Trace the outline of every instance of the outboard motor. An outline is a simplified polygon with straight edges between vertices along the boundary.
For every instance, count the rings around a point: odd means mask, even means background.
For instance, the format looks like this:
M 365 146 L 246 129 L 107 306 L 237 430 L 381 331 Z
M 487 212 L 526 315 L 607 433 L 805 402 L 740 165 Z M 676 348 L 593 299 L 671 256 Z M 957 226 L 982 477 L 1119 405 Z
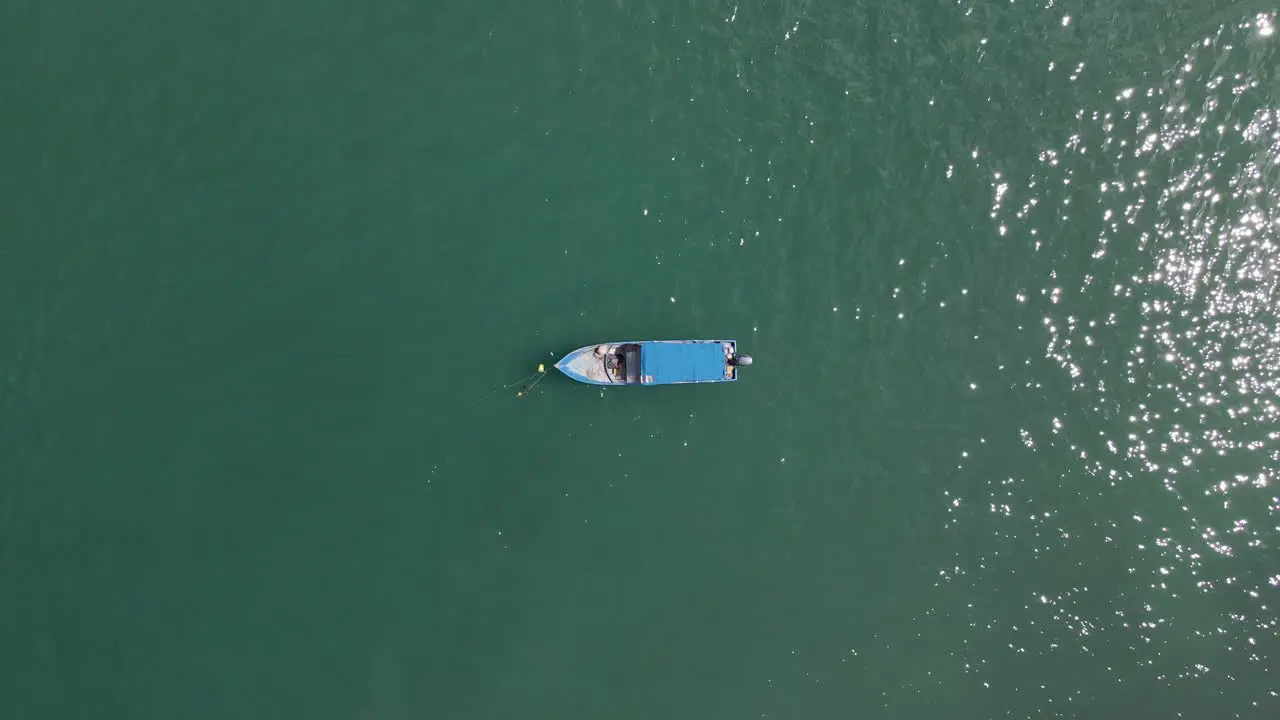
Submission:
M 736 365 L 741 366 L 747 366 L 751 365 L 753 361 L 751 356 L 747 355 L 738 355 L 736 358 Z

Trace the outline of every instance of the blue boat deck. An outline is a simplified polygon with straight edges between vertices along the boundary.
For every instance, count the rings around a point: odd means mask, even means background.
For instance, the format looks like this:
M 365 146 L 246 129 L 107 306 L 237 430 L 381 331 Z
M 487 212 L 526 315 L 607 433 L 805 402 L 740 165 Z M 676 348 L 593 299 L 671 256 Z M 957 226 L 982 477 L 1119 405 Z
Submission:
M 726 368 L 727 352 L 724 344 L 720 342 L 656 342 L 642 344 L 640 378 L 642 384 L 668 384 L 723 381 L 729 377 Z

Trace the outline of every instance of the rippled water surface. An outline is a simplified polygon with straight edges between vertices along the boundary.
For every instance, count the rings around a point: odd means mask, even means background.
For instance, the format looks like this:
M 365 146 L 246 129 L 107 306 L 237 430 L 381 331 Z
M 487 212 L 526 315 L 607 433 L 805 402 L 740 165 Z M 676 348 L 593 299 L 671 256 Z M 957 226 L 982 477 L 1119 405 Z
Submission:
M 19 2 L 0 9 L 0 98 L 7 109 L 0 176 L 0 717 L 669 718 L 1280 718 L 1276 670 L 1280 561 L 1280 59 L 1276 9 L 1264 3 L 1087 1 L 563 3 L 278 2 L 139 2 L 120 8 Z M 586 343 L 635 337 L 735 337 L 757 361 L 733 386 L 602 392 L 552 376 L 518 401 L 513 392 L 537 364 Z
M 976 441 L 964 450 L 974 456 L 966 473 L 974 495 L 957 504 L 955 530 L 970 538 L 977 531 L 1008 542 L 974 558 L 960 551 L 942 581 L 980 594 L 996 585 L 1016 589 L 1001 608 L 968 607 L 973 644 L 986 645 L 997 634 L 1010 645 L 973 654 L 965 667 L 986 677 L 988 664 L 1009 653 L 1032 655 L 1018 676 L 1026 690 L 1058 705 L 1121 690 L 1127 684 L 1153 688 L 1152 704 L 1170 716 L 1209 717 L 1233 707 L 1248 717 L 1279 706 L 1271 671 L 1277 621 L 1276 527 L 1280 376 L 1280 216 L 1276 215 L 1280 143 L 1272 49 L 1274 14 L 1261 14 L 1211 29 L 1188 43 L 1185 54 L 1160 72 L 1116 79 L 1114 95 L 1080 107 L 1062 137 L 1037 149 L 1035 163 L 1012 171 L 989 168 L 993 223 L 1035 273 L 1020 280 L 1005 300 L 1009 321 L 1044 340 L 1043 351 L 999 364 L 992 379 L 1053 409 L 1018 425 L 1022 449 Z M 996 472 L 991 453 L 1023 453 L 1020 472 Z M 1049 663 L 1074 670 L 1075 676 L 1049 672 Z M 1047 72 L 1080 72 L 1071 64 Z

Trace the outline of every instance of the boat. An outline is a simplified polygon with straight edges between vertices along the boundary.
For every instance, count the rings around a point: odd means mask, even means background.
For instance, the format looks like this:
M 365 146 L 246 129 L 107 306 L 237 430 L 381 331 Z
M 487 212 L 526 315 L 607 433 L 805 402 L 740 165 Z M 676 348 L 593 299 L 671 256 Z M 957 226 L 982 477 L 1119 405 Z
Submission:
M 651 340 L 612 342 L 585 346 L 572 351 L 553 366 L 575 381 L 602 386 L 637 385 L 643 386 L 737 381 L 739 368 L 752 364 L 751 356 L 738 354 L 736 340 Z

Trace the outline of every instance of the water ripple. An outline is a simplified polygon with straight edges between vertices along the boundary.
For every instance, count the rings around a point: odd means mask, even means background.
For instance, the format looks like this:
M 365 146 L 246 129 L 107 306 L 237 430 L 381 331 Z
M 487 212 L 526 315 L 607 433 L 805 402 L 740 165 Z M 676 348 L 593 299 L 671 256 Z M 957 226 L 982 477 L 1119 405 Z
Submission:
M 1044 287 L 1021 288 L 1008 299 L 1018 317 L 1038 313 L 1044 354 L 998 368 L 1013 389 L 1036 389 L 1055 380 L 1042 368 L 1046 362 L 1071 389 L 1080 406 L 1057 409 L 1043 422 L 1027 420 L 1015 440 L 1032 458 L 1024 475 L 989 478 L 983 499 L 970 508 L 948 495 L 957 528 L 972 520 L 1002 542 L 984 557 L 940 570 L 939 586 L 957 583 L 976 589 L 1022 571 L 1020 587 L 1030 588 L 1004 610 L 967 608 L 975 632 L 1013 629 L 1026 643 L 1007 648 L 1015 657 L 1028 651 L 1094 658 L 1099 647 L 1129 647 L 1134 667 L 1105 667 L 1105 674 L 1117 683 L 1142 677 L 1166 686 L 1215 675 L 1214 697 L 1248 686 L 1250 708 L 1276 702 L 1278 688 L 1267 667 L 1279 620 L 1274 548 L 1280 540 L 1280 499 L 1275 488 L 1280 466 L 1280 133 L 1280 99 L 1273 84 L 1275 14 L 1265 13 L 1225 26 L 1195 41 L 1176 65 L 1160 76 L 1119 89 L 1106 103 L 1077 111 L 1074 131 L 1039 152 L 1036 165 L 1025 173 L 990 172 L 992 230 L 1046 268 Z M 983 677 L 995 650 L 973 654 L 965 669 Z M 979 468 L 982 450 L 965 450 L 962 469 Z M 1028 554 L 1045 570 L 1027 576 Z

